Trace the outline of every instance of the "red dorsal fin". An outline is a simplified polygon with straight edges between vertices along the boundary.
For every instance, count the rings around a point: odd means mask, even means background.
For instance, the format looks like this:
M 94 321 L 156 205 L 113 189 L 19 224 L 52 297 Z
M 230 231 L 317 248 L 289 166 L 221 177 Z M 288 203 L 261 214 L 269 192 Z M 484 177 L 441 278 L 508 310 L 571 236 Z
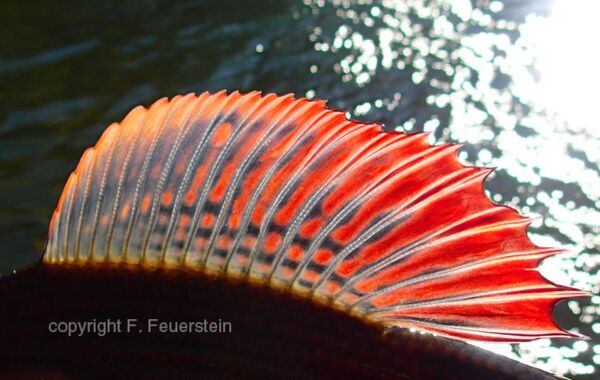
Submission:
M 87 151 L 67 183 L 51 224 L 45 259 L 47 263 L 113 262 L 145 266 L 184 267 L 268 284 L 293 291 L 387 325 L 414 328 L 457 338 L 490 341 L 524 341 L 544 337 L 576 336 L 559 328 L 552 319 L 552 306 L 561 299 L 586 295 L 579 291 L 550 283 L 536 271 L 541 260 L 560 251 L 535 246 L 526 235 L 529 221 L 510 208 L 492 203 L 483 192 L 483 183 L 490 170 L 463 166 L 456 160 L 457 145 L 429 146 L 425 135 L 385 132 L 377 125 L 348 121 L 343 113 L 326 109 L 324 103 L 286 96 L 218 92 L 161 99 L 148 109 L 136 107 L 121 123 L 110 126 L 95 147 Z

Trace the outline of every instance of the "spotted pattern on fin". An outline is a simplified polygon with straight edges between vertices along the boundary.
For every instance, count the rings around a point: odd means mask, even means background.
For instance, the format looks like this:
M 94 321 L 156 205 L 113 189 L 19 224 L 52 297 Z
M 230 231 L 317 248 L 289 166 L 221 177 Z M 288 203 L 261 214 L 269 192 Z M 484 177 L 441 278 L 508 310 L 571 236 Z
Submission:
M 536 247 L 526 235 L 530 221 L 511 208 L 494 204 L 483 193 L 483 182 L 491 170 L 460 165 L 455 156 L 460 145 L 430 146 L 425 135 L 383 131 L 380 125 L 348 121 L 342 112 L 326 109 L 324 102 L 254 92 L 243 94 L 219 92 L 157 100 L 150 108 L 136 107 L 120 123 L 109 126 L 94 148 L 88 149 L 66 185 L 52 219 L 44 259 L 48 264 L 106 262 L 155 267 L 180 267 L 262 283 L 297 293 L 390 326 L 414 328 L 456 338 L 490 341 L 525 341 L 543 337 L 576 336 L 559 328 L 552 319 L 552 306 L 561 299 L 585 295 L 580 291 L 550 283 L 536 271 L 541 260 L 561 250 Z

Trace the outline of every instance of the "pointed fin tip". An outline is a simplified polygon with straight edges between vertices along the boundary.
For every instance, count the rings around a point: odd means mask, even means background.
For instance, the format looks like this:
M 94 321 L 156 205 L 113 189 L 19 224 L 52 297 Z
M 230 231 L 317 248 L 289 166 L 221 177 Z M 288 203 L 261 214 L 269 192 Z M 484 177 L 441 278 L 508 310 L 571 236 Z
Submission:
M 590 298 L 593 294 L 589 292 L 580 290 L 576 288 L 560 285 L 555 285 L 561 287 L 565 294 L 560 298 L 555 301 L 552 305 L 552 310 L 559 303 L 563 301 L 570 301 L 577 298 Z M 578 332 L 572 331 L 567 330 L 561 327 L 553 320 L 554 324 L 563 334 L 560 338 L 579 339 L 589 341 L 591 340 L 591 337 L 585 335 Z M 550 280 L 549 282 L 553 284 Z

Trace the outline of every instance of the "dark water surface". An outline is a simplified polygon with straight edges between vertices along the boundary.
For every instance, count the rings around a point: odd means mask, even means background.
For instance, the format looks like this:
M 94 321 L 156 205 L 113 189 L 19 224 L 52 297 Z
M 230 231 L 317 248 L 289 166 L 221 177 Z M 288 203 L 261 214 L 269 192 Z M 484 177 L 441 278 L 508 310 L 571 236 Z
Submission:
M 105 1 L 92 5 L 82 2 L 32 2 L 6 1 L 0 2 L 0 272 L 5 274 L 33 263 L 41 257 L 49 220 L 65 182 L 85 148 L 94 144 L 108 123 L 121 120 L 128 110 L 139 104 L 147 105 L 162 96 L 222 89 L 255 90 L 327 99 L 330 107 L 347 110 L 356 119 L 383 122 L 386 127 L 408 131 L 431 131 L 431 142 L 467 142 L 460 155 L 465 163 L 499 167 L 486 186 L 494 201 L 515 206 L 527 214 L 544 216 L 530 228 L 532 238 L 540 245 L 562 245 L 572 252 L 543 262 L 542 272 L 554 281 L 578 287 L 597 294 L 600 281 L 600 131 L 590 99 L 598 100 L 597 71 L 586 71 L 591 60 L 579 55 L 596 48 L 580 42 L 600 38 L 600 29 L 586 30 L 589 1 L 577 1 L 572 15 L 557 10 L 566 0 L 494 0 L 280 1 L 147 1 Z M 570 301 L 557 307 L 557 319 L 563 327 L 591 336 L 592 341 L 544 340 L 518 345 L 485 345 L 491 349 L 577 379 L 595 379 L 600 361 L 600 295 L 587 300 Z

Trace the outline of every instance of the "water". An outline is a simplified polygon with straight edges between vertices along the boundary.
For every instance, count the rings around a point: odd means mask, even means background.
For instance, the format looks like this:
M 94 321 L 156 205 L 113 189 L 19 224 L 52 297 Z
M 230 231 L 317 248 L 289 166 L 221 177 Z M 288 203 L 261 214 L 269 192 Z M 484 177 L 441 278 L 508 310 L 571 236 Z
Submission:
M 387 128 L 409 131 L 431 131 L 431 142 L 467 142 L 460 156 L 464 163 L 499 167 L 485 188 L 494 201 L 515 206 L 527 214 L 543 216 L 529 230 L 537 244 L 567 247 L 570 253 L 544 261 L 542 272 L 556 282 L 572 285 L 597 294 L 600 281 L 600 129 L 595 114 L 600 87 L 595 66 L 597 49 L 592 43 L 600 34 L 593 18 L 599 6 L 592 1 L 542 0 L 386 0 L 379 2 L 351 0 L 251 1 L 213 2 L 147 2 L 105 2 L 95 5 L 3 1 L 0 5 L 0 227 L 0 272 L 7 273 L 40 259 L 49 220 L 65 182 L 85 148 L 94 143 L 108 123 L 119 120 L 136 104 L 149 104 L 158 97 L 220 89 L 258 90 L 327 99 L 330 107 L 347 110 L 354 119 L 384 122 Z M 592 341 L 544 340 L 518 345 L 484 345 L 498 352 L 577 379 L 596 378 L 600 365 L 600 295 L 559 305 L 555 314 L 562 327 L 591 336 Z

